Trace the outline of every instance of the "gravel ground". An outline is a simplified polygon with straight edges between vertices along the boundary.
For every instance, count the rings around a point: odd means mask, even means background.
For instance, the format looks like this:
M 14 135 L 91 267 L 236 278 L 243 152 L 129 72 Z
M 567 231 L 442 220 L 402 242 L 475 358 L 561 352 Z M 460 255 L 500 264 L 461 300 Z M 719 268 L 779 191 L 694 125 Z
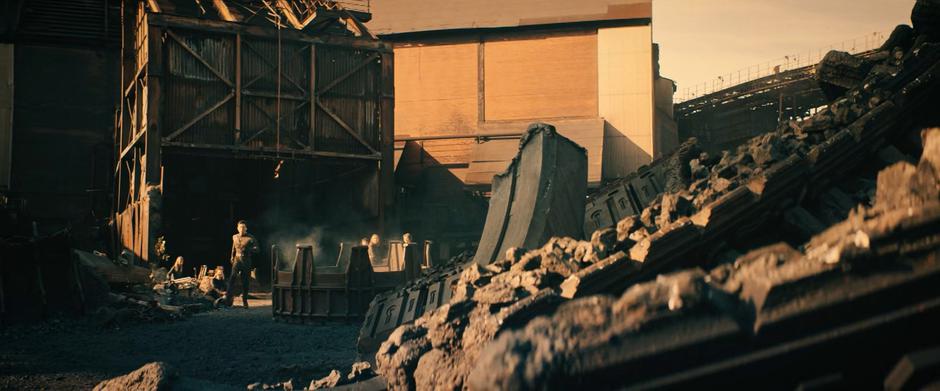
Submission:
M 274 383 L 292 379 L 295 385 L 307 385 L 311 380 L 327 375 L 332 368 L 347 370 L 356 359 L 355 343 L 359 327 L 358 323 L 334 323 L 315 325 L 285 324 L 271 320 L 270 298 L 259 295 L 258 299 L 251 300 L 249 310 L 238 307 L 196 314 L 184 320 L 168 323 L 127 325 L 117 328 L 102 328 L 91 316 L 81 320 L 52 321 L 30 326 L 12 326 L 0 331 L 0 389 L 46 389 L 50 390 L 89 389 L 102 380 L 127 373 L 153 361 L 164 361 L 177 368 L 182 376 L 243 390 L 253 382 Z

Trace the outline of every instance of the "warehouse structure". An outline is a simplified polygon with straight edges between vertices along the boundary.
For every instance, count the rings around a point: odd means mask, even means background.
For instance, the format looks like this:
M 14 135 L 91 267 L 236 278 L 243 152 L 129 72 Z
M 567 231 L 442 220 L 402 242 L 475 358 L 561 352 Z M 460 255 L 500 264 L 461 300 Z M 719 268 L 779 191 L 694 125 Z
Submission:
M 259 2 L 197 2 L 181 0 L 140 2 L 124 7 L 122 94 L 117 140 L 116 191 L 115 202 L 117 234 L 121 247 L 148 261 L 160 256 L 157 244 L 164 238 L 177 254 L 184 254 L 196 264 L 215 265 L 226 264 L 230 236 L 238 219 L 247 219 L 252 231 L 266 244 L 295 227 L 355 228 L 370 231 L 381 230 L 384 210 L 390 203 L 391 172 L 392 120 L 392 52 L 388 46 L 374 39 L 362 23 L 368 12 L 355 12 L 323 2 L 276 2 L 276 8 Z

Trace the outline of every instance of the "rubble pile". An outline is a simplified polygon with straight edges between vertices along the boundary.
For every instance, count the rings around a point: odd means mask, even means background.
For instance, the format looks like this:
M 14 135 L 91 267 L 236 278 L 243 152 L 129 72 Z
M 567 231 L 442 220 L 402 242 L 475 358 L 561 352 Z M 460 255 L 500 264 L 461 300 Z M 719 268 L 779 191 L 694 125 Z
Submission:
M 131 323 L 158 323 L 179 320 L 190 314 L 204 311 L 212 308 L 214 299 L 219 296 L 215 288 L 219 283 L 213 284 L 212 276 L 186 277 L 167 280 L 165 269 L 160 268 L 153 270 L 133 264 L 125 259 L 112 260 L 102 253 L 91 253 L 79 250 L 72 250 L 81 267 L 101 280 L 108 297 L 106 303 L 93 311 L 98 322 L 105 327 L 117 327 Z M 205 279 L 211 282 L 204 283 Z
M 663 327 L 699 329 L 713 338 L 745 332 L 742 325 L 759 329 L 783 312 L 808 309 L 787 307 L 787 293 L 775 298 L 776 288 L 811 280 L 824 283 L 826 278 L 841 278 L 871 258 L 888 260 L 901 254 L 919 254 L 936 248 L 938 223 L 936 151 L 940 130 L 926 131 L 918 147 L 925 151 L 918 165 L 901 162 L 879 173 L 877 191 L 870 182 L 849 195 L 835 185 L 870 162 L 865 156 L 900 155 L 889 143 L 912 144 L 909 134 L 917 118 L 930 114 L 940 72 L 940 46 L 924 35 L 905 34 L 901 26 L 881 51 L 865 64 L 846 65 L 844 56 L 832 54 L 820 65 L 819 80 L 845 90 L 829 107 L 804 120 L 791 122 L 716 157 L 690 149 L 679 155 L 683 166 L 667 191 L 638 214 L 592 234 L 590 241 L 554 237 L 539 250 L 510 249 L 502 260 L 484 266 L 473 264 L 463 270 L 448 303 L 395 330 L 376 353 L 376 371 L 386 379 L 389 389 L 546 388 L 590 384 L 591 375 L 625 384 L 621 364 L 643 355 L 643 350 L 676 338 L 663 334 L 642 346 L 634 336 Z M 718 256 L 729 240 L 749 249 L 761 241 L 746 241 L 768 223 L 785 220 L 812 239 L 799 249 L 785 243 L 738 255 Z M 824 202 L 836 210 L 827 217 L 815 217 L 804 208 L 808 202 Z M 708 272 L 695 269 L 650 279 L 661 272 L 710 263 L 722 263 Z M 933 271 L 934 257 L 918 257 L 910 268 Z M 938 23 L 935 18 L 920 22 L 915 18 L 914 32 L 925 30 L 924 23 Z M 590 295 L 617 293 L 627 289 L 620 297 Z
M 334 369 L 327 375 L 319 379 L 312 380 L 306 388 L 297 388 L 304 390 L 336 389 L 338 387 L 350 385 L 360 385 L 370 384 L 378 381 L 374 387 L 364 387 L 364 389 L 383 389 L 384 383 L 377 377 L 369 362 L 354 362 L 345 377 L 340 370 Z M 273 384 L 255 383 L 247 386 L 248 390 L 279 390 L 288 391 L 294 389 L 293 379 L 282 382 Z
M 791 317 L 838 304 L 853 305 L 852 301 L 875 290 L 871 285 L 887 285 L 940 276 L 940 196 L 940 128 L 924 132 L 925 151 L 919 164 L 899 163 L 880 172 L 878 182 L 878 196 L 873 207 L 859 207 L 844 221 L 815 236 L 798 250 L 781 243 L 756 250 L 706 272 L 697 268 L 660 276 L 654 281 L 634 285 L 618 298 L 600 294 L 563 303 L 552 315 L 536 318 L 520 330 L 505 333 L 480 353 L 464 384 L 471 389 L 563 388 L 567 385 L 603 384 L 614 368 L 621 368 L 619 381 L 623 382 L 638 375 L 623 373 L 646 355 L 693 343 L 680 339 L 665 343 L 659 331 L 694 325 L 700 328 L 696 338 L 716 338 L 730 333 L 758 337 Z M 895 273 L 889 280 L 874 272 Z

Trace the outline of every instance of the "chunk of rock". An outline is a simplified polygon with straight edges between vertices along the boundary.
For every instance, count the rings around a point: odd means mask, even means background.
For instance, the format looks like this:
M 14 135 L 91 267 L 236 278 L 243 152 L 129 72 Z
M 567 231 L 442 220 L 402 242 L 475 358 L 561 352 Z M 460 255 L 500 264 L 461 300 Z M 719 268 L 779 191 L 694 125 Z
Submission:
M 311 381 L 308 390 L 316 390 L 337 387 L 342 379 L 342 375 L 339 371 L 334 369 L 326 376 L 320 379 Z
M 605 228 L 594 232 L 591 237 L 591 242 L 594 252 L 601 258 L 605 258 L 614 248 L 617 244 L 617 230 L 610 228 Z
M 782 160 L 786 158 L 786 152 L 780 139 L 775 133 L 768 133 L 754 140 L 753 140 L 749 147 L 749 151 L 755 163 L 761 166 L 765 166 L 773 162 Z
M 427 336 L 427 329 L 414 324 L 399 326 L 380 347 L 376 355 L 376 372 L 385 377 L 389 390 L 403 390 L 414 389 L 414 379 L 412 375 L 422 355 L 431 349 L 431 344 Z
M 144 365 L 140 368 L 125 375 L 106 380 L 98 384 L 94 387 L 94 391 L 166 391 L 172 389 L 173 383 L 177 376 L 175 369 L 163 362 L 152 362 Z
M 374 372 L 370 363 L 366 361 L 360 361 L 362 362 L 357 362 L 352 365 L 350 372 L 347 376 L 347 380 L 353 382 L 373 377 L 374 376 Z

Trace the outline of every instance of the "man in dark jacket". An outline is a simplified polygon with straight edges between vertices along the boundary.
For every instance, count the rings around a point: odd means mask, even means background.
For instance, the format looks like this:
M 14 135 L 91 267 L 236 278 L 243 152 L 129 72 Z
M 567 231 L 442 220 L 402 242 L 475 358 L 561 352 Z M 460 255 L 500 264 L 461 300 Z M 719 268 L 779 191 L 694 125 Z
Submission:
M 252 267 L 252 255 L 259 253 L 259 246 L 257 241 L 254 236 L 248 234 L 247 223 L 243 220 L 238 222 L 237 227 L 238 232 L 232 238 L 231 263 L 231 272 L 228 278 L 226 292 L 225 296 L 227 305 L 231 305 L 234 299 L 233 290 L 236 280 L 241 282 L 243 306 L 247 308 L 248 304 L 247 300 L 249 289 L 249 280 Z

